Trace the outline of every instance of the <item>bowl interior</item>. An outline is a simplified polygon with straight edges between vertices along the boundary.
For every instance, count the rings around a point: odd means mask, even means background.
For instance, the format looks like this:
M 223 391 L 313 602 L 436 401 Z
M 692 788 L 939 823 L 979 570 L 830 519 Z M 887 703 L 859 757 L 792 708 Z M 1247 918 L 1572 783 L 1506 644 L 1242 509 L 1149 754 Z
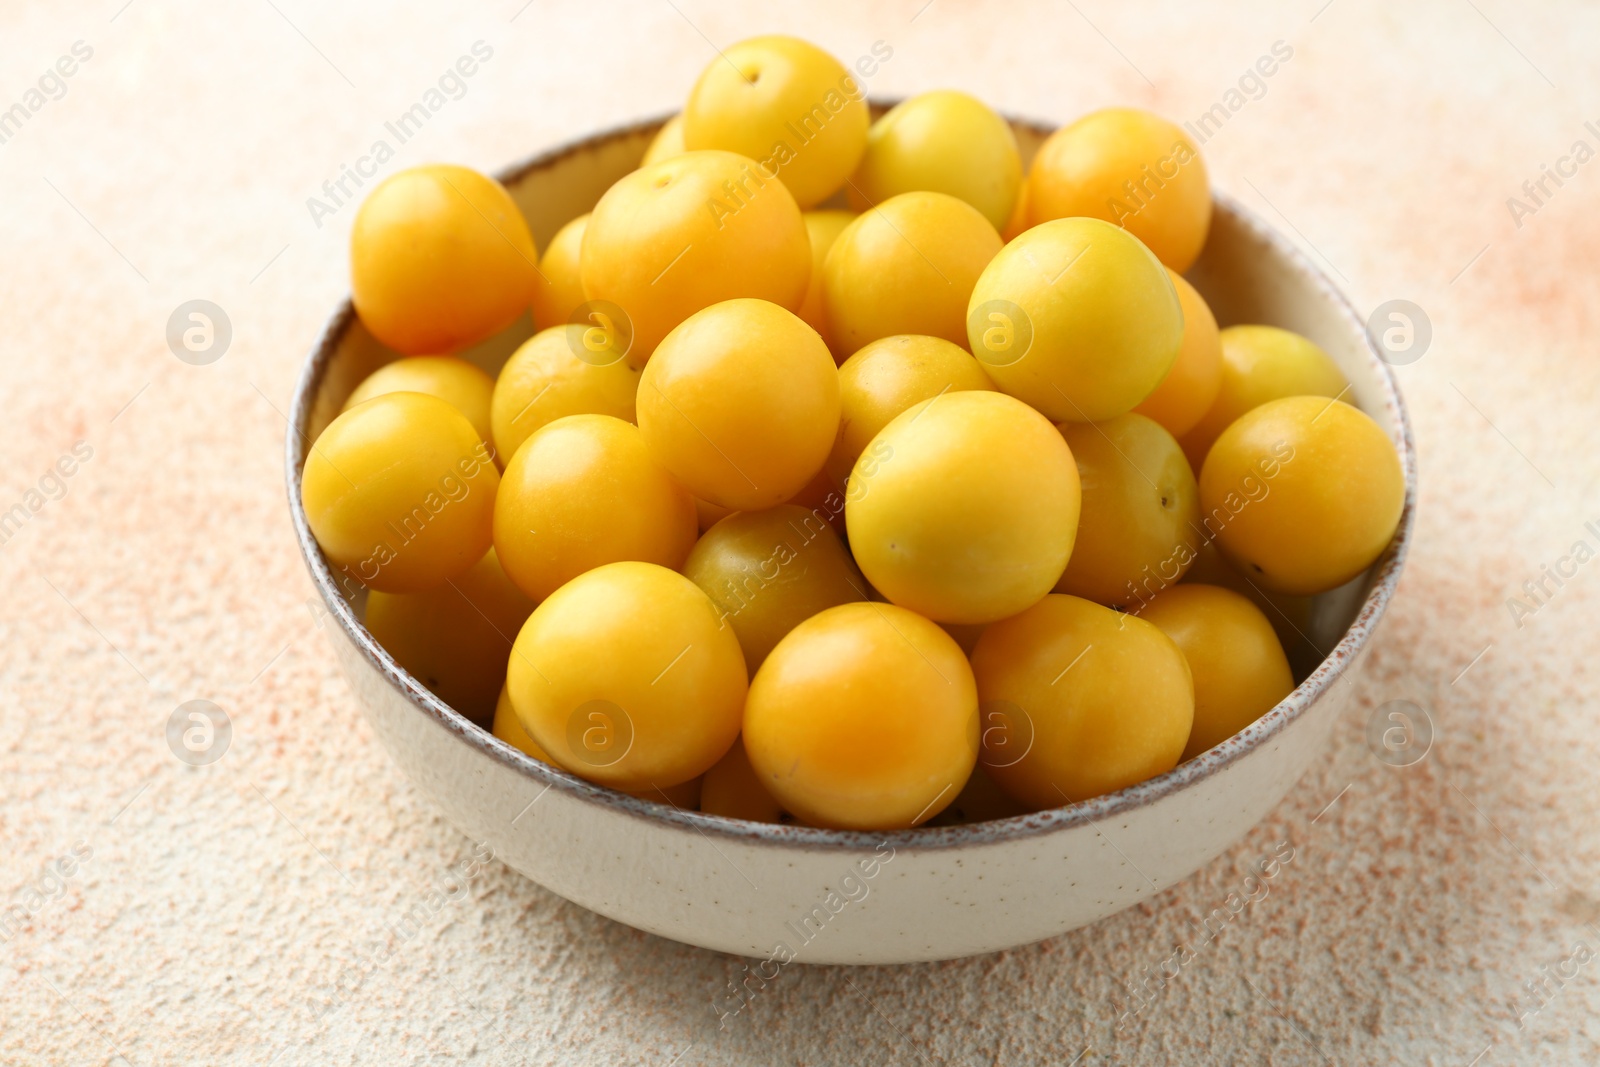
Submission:
M 1406 417 L 1391 371 L 1378 358 L 1361 319 L 1320 271 L 1289 243 L 1228 197 L 1217 193 L 1212 239 L 1187 276 L 1209 303 L 1220 325 L 1265 323 L 1290 329 L 1316 340 L 1340 366 L 1353 386 L 1345 399 L 1368 413 L 1389 433 L 1401 456 L 1407 483 L 1406 504 L 1395 540 L 1369 571 L 1339 589 L 1311 599 L 1305 613 L 1290 620 L 1286 640 L 1299 686 L 1281 705 L 1226 744 L 1136 787 L 1070 807 L 1074 818 L 1101 819 L 1212 774 L 1267 739 L 1311 705 L 1359 653 L 1393 591 L 1410 537 L 1415 503 L 1415 454 Z M 288 445 L 289 501 L 311 573 L 338 621 L 389 672 L 405 675 L 363 628 L 364 594 L 339 602 L 339 587 L 309 533 L 300 504 L 299 475 L 306 448 L 336 415 L 357 384 L 374 370 L 400 356 L 371 337 L 346 301 L 328 324 L 297 387 Z M 614 180 L 635 168 L 663 118 L 614 130 L 539 156 L 499 174 L 522 211 L 540 249 L 569 220 L 590 210 Z M 528 759 L 483 734 L 483 747 L 529 776 L 641 814 L 747 836 L 767 836 L 767 829 L 714 816 L 682 812 L 594 787 L 555 768 Z M 526 314 L 504 332 L 461 354 L 492 375 L 534 330 Z M 852 845 L 859 835 L 879 842 L 883 837 L 789 826 L 771 828 L 774 842 L 802 840 L 823 847 Z M 1026 163 L 1052 129 L 1038 123 L 1012 121 Z M 959 844 L 969 826 L 905 831 L 923 845 Z M 461 718 L 412 680 L 409 696 L 423 714 Z M 983 825 L 1000 831 L 1010 822 L 1021 832 L 1042 828 L 1037 814 Z M 1294 298 L 1311 286 L 1320 299 Z

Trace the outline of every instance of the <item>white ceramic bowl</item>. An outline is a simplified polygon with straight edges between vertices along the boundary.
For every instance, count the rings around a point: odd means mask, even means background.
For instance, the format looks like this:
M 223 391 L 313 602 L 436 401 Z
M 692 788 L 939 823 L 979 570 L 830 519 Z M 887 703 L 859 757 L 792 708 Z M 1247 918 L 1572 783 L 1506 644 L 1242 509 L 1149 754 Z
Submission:
M 962 957 L 1044 939 L 1113 914 L 1183 879 L 1234 843 L 1272 808 L 1319 757 L 1352 687 L 1338 683 L 1355 666 L 1395 588 L 1415 517 L 1415 453 L 1397 386 L 1358 316 L 1322 273 L 1280 236 L 1227 197 L 1218 196 L 1208 244 L 1189 276 L 1222 323 L 1266 322 L 1303 333 L 1325 348 L 1353 383 L 1348 397 L 1387 431 L 1404 461 L 1407 499 L 1395 541 L 1365 576 L 1317 600 L 1306 636 L 1329 655 L 1279 706 L 1228 742 L 1152 781 L 1070 807 L 993 822 L 877 834 L 748 823 L 670 808 L 601 788 L 522 754 L 461 717 L 400 668 L 362 626 L 363 598 L 346 602 L 311 534 L 299 498 L 305 450 L 365 374 L 395 356 L 367 335 L 346 301 L 333 316 L 297 383 L 287 445 L 288 495 L 301 551 L 336 624 L 326 628 L 373 730 L 405 773 L 471 839 L 488 842 L 502 861 L 545 887 L 605 916 L 678 941 L 746 956 L 820 963 L 880 964 Z M 560 224 L 590 209 L 612 181 L 636 166 L 659 121 L 610 132 L 539 156 L 503 175 L 542 248 Z M 526 321 L 467 354 L 492 373 L 531 329 Z M 1049 129 L 1017 122 L 1019 140 L 1029 158 Z

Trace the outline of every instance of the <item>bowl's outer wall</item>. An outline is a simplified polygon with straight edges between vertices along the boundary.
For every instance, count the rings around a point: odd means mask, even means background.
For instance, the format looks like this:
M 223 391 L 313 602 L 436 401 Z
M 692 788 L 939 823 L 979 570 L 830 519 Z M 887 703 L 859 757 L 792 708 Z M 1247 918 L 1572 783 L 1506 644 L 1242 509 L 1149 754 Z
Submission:
M 539 783 L 509 764 L 460 743 L 449 728 L 418 710 L 345 634 L 334 630 L 338 655 L 379 738 L 411 780 L 433 797 L 448 819 L 476 841 L 487 841 L 505 863 L 559 895 L 621 922 L 676 940 L 746 956 L 766 957 L 782 944 L 802 962 L 877 964 L 943 959 L 978 954 L 1050 937 L 1115 913 L 1185 878 L 1236 840 L 1278 802 L 1320 752 L 1350 689 L 1340 684 L 1261 747 L 1194 785 L 1102 821 L 1063 822 L 1045 832 L 975 841 L 962 847 L 921 849 L 906 845 L 898 834 L 852 849 L 817 849 L 718 835 L 662 823 Z
M 347 309 L 336 316 L 301 380 L 292 418 L 288 476 L 296 526 L 314 579 L 339 625 L 325 627 L 375 733 L 408 777 L 432 797 L 450 821 L 533 881 L 598 913 L 674 940 L 748 956 L 778 955 L 815 963 L 895 963 L 966 956 L 1039 940 L 1110 915 L 1181 880 L 1236 841 L 1274 807 L 1324 749 L 1329 731 L 1353 690 L 1347 673 L 1369 638 L 1397 578 L 1414 509 L 1414 455 L 1396 389 L 1357 316 L 1303 256 L 1231 202 L 1220 196 L 1206 250 L 1189 275 L 1222 322 L 1267 322 L 1296 330 L 1321 343 L 1352 381 L 1351 400 L 1378 420 L 1405 456 L 1409 491 L 1400 537 L 1370 573 L 1326 599 L 1310 639 L 1331 655 L 1284 703 L 1234 739 L 1168 774 L 1108 798 L 997 823 L 876 836 L 754 825 L 666 809 L 594 787 L 519 753 L 466 722 L 393 663 L 359 624 L 360 598 L 342 599 L 297 506 L 303 443 L 316 437 L 363 376 L 395 355 L 376 343 Z M 649 123 L 595 139 L 504 175 L 541 247 L 563 222 L 589 209 L 612 181 L 635 166 L 654 129 Z M 467 355 L 492 373 L 532 328 L 526 320 Z M 1019 123 L 1019 140 L 1030 157 L 1045 130 Z

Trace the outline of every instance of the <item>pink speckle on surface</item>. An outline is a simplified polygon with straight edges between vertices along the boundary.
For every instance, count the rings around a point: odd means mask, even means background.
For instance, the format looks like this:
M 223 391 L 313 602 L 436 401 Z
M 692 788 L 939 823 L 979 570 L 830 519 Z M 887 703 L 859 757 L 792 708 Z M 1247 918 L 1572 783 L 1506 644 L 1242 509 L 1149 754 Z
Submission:
M 1586 564 L 1519 620 L 1506 605 L 1581 538 L 1600 548 L 1600 349 L 1600 158 L 1583 165 L 1517 225 L 1506 202 L 1583 139 L 1600 152 L 1600 10 L 1578 3 L 1312 1 L 1201 6 L 904 0 L 872 5 L 720 2 L 333 6 L 113 0 L 90 6 L 14 1 L 0 12 L 0 110 L 20 100 L 80 40 L 93 52 L 1 148 L 0 513 L 12 508 L 80 441 L 93 451 L 0 548 L 0 908 L 20 901 L 26 916 L 0 935 L 0 1062 L 22 1064 L 645 1063 L 649 1064 L 1590 1063 L 1600 1060 L 1600 959 L 1560 981 L 1579 946 L 1600 953 L 1600 839 L 1594 828 L 1600 562 Z M 1397 369 L 1420 449 L 1419 527 L 1400 588 L 1325 760 L 1235 849 L 1146 904 L 1052 941 L 964 961 L 886 968 L 790 967 L 723 1030 L 713 1006 L 744 962 L 665 941 L 589 914 L 492 863 L 433 908 L 441 881 L 474 851 L 394 769 L 366 726 L 333 660 L 289 526 L 281 469 L 284 411 L 303 357 L 344 290 L 350 206 L 314 220 L 306 205 L 479 39 L 494 53 L 391 164 L 452 160 L 491 170 L 551 145 L 677 107 L 714 48 L 762 32 L 796 32 L 851 60 L 881 39 L 894 49 L 869 87 L 880 98 L 957 86 L 1015 114 L 1064 123 L 1091 108 L 1121 102 L 1195 120 L 1280 40 L 1294 53 L 1203 147 L 1213 182 L 1299 242 L 1363 312 L 1400 297 L 1426 309 L 1434 337 L 1422 359 Z M 1436 732 L 1428 757 L 1405 769 L 1379 764 L 1365 742 L 1368 715 L 1397 698 L 1425 708 Z M 234 336 L 222 359 L 199 367 L 174 359 L 165 337 L 172 309 L 197 298 L 225 308 Z M 164 732 L 175 706 L 196 698 L 225 709 L 233 738 L 217 762 L 193 767 L 174 759 Z M 1194 931 L 1282 841 L 1295 851 L 1261 896 L 1202 945 Z

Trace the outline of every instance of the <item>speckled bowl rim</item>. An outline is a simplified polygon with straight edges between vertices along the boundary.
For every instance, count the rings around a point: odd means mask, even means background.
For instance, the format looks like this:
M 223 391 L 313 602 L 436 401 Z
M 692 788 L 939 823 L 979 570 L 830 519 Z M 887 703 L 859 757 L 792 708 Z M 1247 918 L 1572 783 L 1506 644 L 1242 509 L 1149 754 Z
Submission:
M 299 550 L 331 615 L 359 651 L 418 712 L 446 729 L 456 740 L 508 766 L 536 785 L 657 825 L 778 848 L 833 852 L 870 851 L 885 841 L 897 849 L 938 850 L 999 844 L 1113 819 L 1194 786 L 1272 741 L 1334 687 L 1366 646 L 1394 594 L 1414 531 L 1418 463 L 1411 427 L 1392 369 L 1382 360 L 1365 323 L 1339 289 L 1300 250 L 1231 197 L 1213 190 L 1214 209 L 1236 217 L 1258 238 L 1273 246 L 1363 340 L 1369 365 L 1382 389 L 1382 407 L 1401 437 L 1406 499 L 1394 539 L 1376 562 L 1373 582 L 1351 626 L 1316 669 L 1273 709 L 1226 742 L 1160 776 L 1110 794 L 1050 810 L 981 823 L 883 832 L 839 831 L 788 824 L 764 824 L 673 808 L 590 783 L 554 766 L 532 758 L 469 721 L 409 675 L 371 635 L 342 596 L 310 530 L 300 497 L 306 433 L 318 388 L 355 313 L 348 296 L 331 317 L 309 355 L 296 384 L 286 437 L 286 476 L 290 508 Z M 642 135 L 658 127 L 669 115 L 612 128 L 544 151 L 499 172 L 498 179 L 510 187 L 535 172 L 611 141 Z M 1056 127 L 1032 120 L 1011 118 L 1013 124 L 1044 135 Z M 893 106 L 891 101 L 874 101 L 874 107 Z

